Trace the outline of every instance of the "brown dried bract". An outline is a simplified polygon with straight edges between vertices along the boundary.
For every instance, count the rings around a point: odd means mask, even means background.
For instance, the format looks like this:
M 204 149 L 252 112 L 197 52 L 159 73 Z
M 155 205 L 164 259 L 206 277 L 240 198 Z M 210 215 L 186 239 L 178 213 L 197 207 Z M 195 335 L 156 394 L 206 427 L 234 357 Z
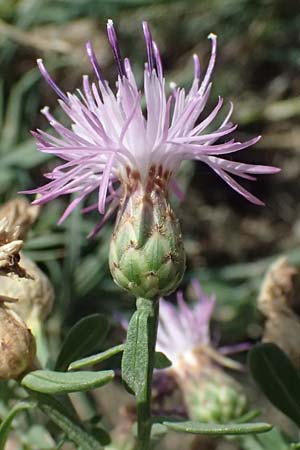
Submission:
M 36 353 L 36 347 L 35 340 L 33 336 L 25 323 L 17 314 L 2 303 L 0 306 L 0 380 L 16 379 L 23 374 L 33 366 Z
M 258 308 L 266 318 L 263 336 L 263 342 L 272 342 L 278 345 L 287 354 L 297 367 L 300 367 L 300 317 L 299 313 L 300 299 L 299 282 L 300 280 L 299 273 L 296 268 L 290 265 L 285 257 L 281 257 L 272 265 L 266 275 L 261 287 L 258 299 Z
M 54 292 L 50 281 L 46 275 L 40 270 L 38 266 L 21 252 L 20 257 L 20 264 L 30 277 L 22 278 L 0 277 L 0 301 L 2 296 L 8 297 L 13 299 L 17 299 L 17 302 L 12 303 L 8 306 L 17 313 L 27 324 L 30 328 L 36 320 L 43 321 L 51 311 L 54 299 Z
M 4 275 L 11 276 L 16 275 L 19 277 L 27 277 L 29 276 L 23 268 L 19 265 L 20 255 L 19 253 L 23 245 L 23 240 L 19 239 L 19 226 L 11 227 L 7 218 L 0 219 L 0 275 Z
M 7 202 L 0 208 L 0 219 L 5 218 L 7 219 L 9 228 L 11 230 L 18 228 L 18 239 L 25 239 L 26 236 L 32 225 L 36 220 L 39 214 L 40 207 L 38 206 L 31 205 L 27 199 L 23 197 L 18 198 L 14 199 Z

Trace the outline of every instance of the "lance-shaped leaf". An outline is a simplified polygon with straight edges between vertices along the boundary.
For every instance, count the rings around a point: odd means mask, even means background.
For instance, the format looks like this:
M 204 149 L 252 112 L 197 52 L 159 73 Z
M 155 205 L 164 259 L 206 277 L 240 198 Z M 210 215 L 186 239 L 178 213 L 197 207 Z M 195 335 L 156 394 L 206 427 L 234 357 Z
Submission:
M 121 344 L 99 353 L 73 362 L 69 365 L 68 370 L 78 370 L 78 369 L 94 365 L 104 361 L 121 352 L 123 352 L 124 348 L 124 344 Z
M 96 438 L 81 425 L 76 418 L 66 410 L 63 404 L 53 396 L 42 394 L 37 392 L 33 394 L 37 400 L 39 408 L 64 432 L 69 440 L 75 443 L 76 447 L 82 450 L 102 450 L 103 448 Z
M 291 419 L 300 427 L 300 376 L 293 365 L 283 351 L 277 345 L 270 343 L 257 345 L 249 352 L 248 361 L 251 372 L 255 380 L 269 400 L 280 410 Z
M 37 370 L 26 375 L 22 380 L 21 384 L 25 387 L 33 391 L 50 394 L 69 393 L 71 392 L 84 391 L 100 387 L 106 384 L 112 380 L 114 376 L 114 372 L 110 370 L 106 371 L 95 371 L 63 372 L 58 372 L 47 370 Z
M 98 364 L 114 356 L 119 353 L 123 353 L 125 345 L 124 344 L 120 344 L 102 352 L 90 356 L 73 362 L 69 365 L 68 369 L 69 371 L 76 370 L 90 366 Z M 155 352 L 154 368 L 159 369 L 163 369 L 171 366 L 171 361 L 161 352 Z
M 36 407 L 36 402 L 32 401 L 24 401 L 15 405 L 1 423 L 0 428 L 0 450 L 4 450 L 6 446 L 6 443 L 12 423 L 15 417 L 18 413 L 26 410 L 31 409 Z
M 163 424 L 170 429 L 179 432 L 189 433 L 193 434 L 210 435 L 216 436 L 219 435 L 237 435 L 257 433 L 263 433 L 268 431 L 272 429 L 272 425 L 265 423 L 258 423 L 236 424 L 207 424 L 191 421 L 164 421 Z
M 130 320 L 127 332 L 127 337 L 124 349 L 122 361 L 122 378 L 128 391 L 138 395 L 142 392 L 147 390 L 147 380 L 151 371 L 152 373 L 154 363 L 149 356 L 154 350 L 156 330 L 155 324 L 158 311 L 158 303 L 153 308 L 147 309 L 142 307 L 137 309 Z
M 68 333 L 64 341 L 55 366 L 55 370 L 65 371 L 71 362 L 83 357 L 95 350 L 99 347 L 105 338 L 109 329 L 109 323 L 106 317 L 101 314 L 93 314 L 82 319 L 77 322 Z

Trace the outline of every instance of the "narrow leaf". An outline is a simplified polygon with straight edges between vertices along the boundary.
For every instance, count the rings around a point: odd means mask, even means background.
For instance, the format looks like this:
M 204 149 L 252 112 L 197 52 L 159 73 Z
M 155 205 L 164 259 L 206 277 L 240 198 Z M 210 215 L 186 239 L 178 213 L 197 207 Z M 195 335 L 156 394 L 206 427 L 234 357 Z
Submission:
M 33 394 L 38 401 L 38 405 L 43 411 L 61 430 L 65 432 L 69 440 L 73 442 L 79 450 L 102 450 L 103 448 L 97 440 L 80 425 L 75 417 L 71 416 L 60 402 L 52 396 L 38 393 Z
M 105 351 L 79 360 L 73 362 L 69 365 L 68 369 L 69 371 L 73 370 L 77 370 L 85 367 L 94 365 L 104 361 L 121 352 L 123 352 L 124 348 L 124 344 L 120 344 Z
M 138 355 L 139 347 L 142 344 L 141 339 L 143 337 L 139 329 L 141 325 L 139 315 L 137 310 L 133 315 L 130 321 L 127 332 L 127 337 L 124 349 L 122 360 L 122 378 L 124 382 L 127 389 L 131 392 L 137 394 L 137 384 L 138 380 L 137 377 Z M 141 355 L 142 359 L 145 353 L 143 348 Z M 142 368 L 147 363 L 146 359 L 142 364 Z M 145 375 L 143 378 L 145 379 Z M 144 338 L 143 341 L 144 344 Z
M 257 440 L 259 436 L 255 435 L 246 435 L 244 436 L 243 437 L 243 450 L 266 450 L 261 443 Z
M 64 341 L 56 363 L 55 369 L 63 371 L 66 370 L 70 363 L 84 356 L 98 348 L 105 338 L 109 329 L 109 323 L 106 317 L 101 314 L 93 314 L 82 319 L 73 326 L 67 335 Z
M 251 372 L 255 380 L 269 400 L 280 410 L 295 422 L 299 427 L 300 423 L 300 376 L 293 365 L 283 351 L 278 348 L 275 344 L 268 343 L 266 344 L 261 344 L 255 347 L 249 352 L 248 361 Z
M 158 304 L 153 304 L 151 308 L 147 308 L 146 304 L 141 303 L 137 310 L 132 317 L 129 323 L 126 340 L 122 360 L 122 378 L 129 392 L 133 392 L 137 397 L 142 391 L 146 392 L 148 388 L 147 383 L 149 376 L 153 369 L 153 363 L 149 355 L 151 355 L 154 349 L 155 341 L 154 336 L 156 332 L 156 319 L 158 312 Z M 146 299 L 138 299 L 143 301 Z
M 17 414 L 22 411 L 28 410 L 36 407 L 36 402 L 30 401 L 24 401 L 17 404 L 13 407 L 9 413 L 1 423 L 0 428 L 0 450 L 4 450 L 6 445 L 6 442 L 8 437 L 12 422 Z
M 263 433 L 268 431 L 272 429 L 272 425 L 265 423 L 259 423 L 237 424 L 205 424 L 191 421 L 177 422 L 166 421 L 162 423 L 170 429 L 175 431 L 189 433 L 193 434 L 210 435 L 237 435 L 253 433 Z
M 71 372 L 67 373 L 63 372 L 58 372 L 47 370 L 37 370 L 28 374 L 22 379 L 21 384 L 25 387 L 33 391 L 50 394 L 67 393 L 80 391 L 84 391 L 100 387 L 106 384 L 112 380 L 114 376 L 114 372 L 110 370 L 106 371 L 89 371 Z
M 260 415 L 260 411 L 258 410 L 251 410 L 249 411 L 243 415 L 236 419 L 236 422 L 241 424 L 243 423 L 252 421 L 255 418 Z
M 258 442 L 263 446 L 264 450 L 287 450 L 289 446 L 289 443 L 286 438 L 286 435 L 276 428 L 273 428 L 272 430 L 267 433 L 262 434 L 258 436 L 257 437 Z

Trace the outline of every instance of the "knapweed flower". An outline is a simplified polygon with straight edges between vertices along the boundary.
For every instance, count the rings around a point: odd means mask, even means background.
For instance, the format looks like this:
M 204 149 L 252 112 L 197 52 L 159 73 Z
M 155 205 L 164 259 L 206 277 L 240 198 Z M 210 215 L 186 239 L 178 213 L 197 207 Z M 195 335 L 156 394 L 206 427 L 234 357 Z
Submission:
M 148 24 L 144 21 L 143 26 L 148 59 L 145 65 L 144 82 L 145 115 L 142 109 L 142 94 L 138 89 L 129 59 L 122 59 L 113 23 L 110 19 L 107 25 L 108 37 L 115 58 L 118 71 L 117 89 L 115 93 L 104 78 L 91 44 L 87 42 L 87 52 L 96 76 L 96 82 L 90 82 L 88 76 L 83 76 L 83 88 L 74 93 L 65 93 L 59 88 L 45 68 L 42 60 L 38 60 L 38 65 L 45 79 L 59 97 L 59 103 L 72 125 L 67 127 L 58 122 L 46 107 L 42 111 L 56 135 L 39 130 L 33 133 L 37 141 L 37 150 L 55 155 L 65 161 L 46 176 L 50 181 L 45 185 L 26 193 L 39 194 L 34 204 L 42 204 L 66 194 L 75 196 L 61 217 L 60 223 L 82 202 L 94 191 L 98 191 L 98 199 L 96 203 L 86 207 L 85 211 L 96 209 L 104 216 L 92 234 L 97 232 L 116 208 L 120 207 L 114 235 L 110 261 L 111 271 L 116 282 L 136 295 L 151 296 L 165 295 L 176 289 L 184 270 L 184 253 L 178 223 L 170 206 L 167 193 L 170 187 L 180 196 L 176 180 L 176 172 L 183 160 L 195 160 L 204 162 L 209 166 L 234 189 L 253 203 L 263 203 L 236 182 L 231 175 L 253 180 L 255 174 L 269 174 L 279 171 L 273 167 L 241 163 L 224 159 L 223 155 L 234 153 L 256 143 L 259 137 L 241 143 L 226 137 L 237 128 L 231 121 L 232 105 L 223 121 L 213 128 L 213 124 L 223 104 L 221 97 L 209 114 L 203 115 L 211 89 L 211 79 L 216 57 L 216 35 L 210 35 L 212 50 L 206 73 L 201 77 L 199 58 L 194 55 L 194 80 L 188 93 L 183 89 L 173 85 L 171 95 L 167 98 L 161 58 L 158 47 L 152 38 Z M 142 248 L 153 233 L 155 235 L 148 255 L 141 261 L 140 253 L 133 251 Z M 159 249 L 152 263 L 148 263 L 159 241 Z M 125 228 L 129 237 L 119 242 L 117 238 L 125 233 Z M 162 236 L 165 242 L 160 243 Z M 128 223 L 132 225 L 128 231 Z
M 164 371 L 174 378 L 180 389 L 190 418 L 204 422 L 226 422 L 238 418 L 245 410 L 247 401 L 241 387 L 233 378 L 226 374 L 222 366 L 237 368 L 237 363 L 224 356 L 220 351 L 213 348 L 211 341 L 209 328 L 216 298 L 204 294 L 199 283 L 193 279 L 193 286 L 197 300 L 193 307 L 188 306 L 183 297 L 181 292 L 177 293 L 177 300 L 178 308 L 163 299 L 160 300 L 160 308 L 158 332 L 156 350 L 164 353 L 172 362 L 172 366 Z
M 183 160 L 197 160 L 206 163 L 230 186 L 253 203 L 261 204 L 262 202 L 249 193 L 233 179 L 231 175 L 252 180 L 254 174 L 269 174 L 279 171 L 274 167 L 242 163 L 224 159 L 220 156 L 233 153 L 251 146 L 258 141 L 259 137 L 241 143 L 231 139 L 218 144 L 238 127 L 230 122 L 233 108 L 231 104 L 225 120 L 213 131 L 206 131 L 214 122 L 223 104 L 223 99 L 219 98 L 217 105 L 206 117 L 200 117 L 207 103 L 211 89 L 211 79 L 216 57 L 216 36 L 211 33 L 212 49 L 211 56 L 205 75 L 201 77 L 199 58 L 194 54 L 194 80 L 188 94 L 181 88 L 174 85 L 172 93 L 167 100 L 165 89 L 165 82 L 159 50 L 152 38 L 147 23 L 143 23 L 148 59 L 145 65 L 144 78 L 144 94 L 146 102 L 146 116 L 143 115 L 141 103 L 142 95 L 138 88 L 128 58 L 122 59 L 112 21 L 107 22 L 108 37 L 116 60 L 118 72 L 117 93 L 113 91 L 105 80 L 92 48 L 91 43 L 87 42 L 87 52 L 94 70 L 97 80 L 91 84 L 87 75 L 83 76 L 83 89 L 71 94 L 62 92 L 46 70 L 42 61 L 38 59 L 38 65 L 45 79 L 59 97 L 59 104 L 72 123 L 70 128 L 63 126 L 51 114 L 48 107 L 41 110 L 58 136 L 54 136 L 41 130 L 33 133 L 36 138 L 38 151 L 55 154 L 66 162 L 44 176 L 51 180 L 47 185 L 27 192 L 37 193 L 40 197 L 33 203 L 42 204 L 66 194 L 78 194 L 61 217 L 61 223 L 79 203 L 95 190 L 99 191 L 97 204 L 90 206 L 89 210 L 98 209 L 101 214 L 105 213 L 106 205 L 110 204 L 105 217 L 117 206 L 127 190 L 139 181 L 145 188 L 150 184 L 157 183 L 167 188 L 169 184 L 174 188 L 176 171 Z

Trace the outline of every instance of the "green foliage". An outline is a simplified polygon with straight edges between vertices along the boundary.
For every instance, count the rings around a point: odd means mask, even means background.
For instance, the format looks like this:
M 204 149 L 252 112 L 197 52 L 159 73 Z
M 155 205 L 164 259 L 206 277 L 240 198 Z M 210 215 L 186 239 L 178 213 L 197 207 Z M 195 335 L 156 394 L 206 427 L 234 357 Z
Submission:
M 268 398 L 274 405 L 295 422 L 298 427 L 300 423 L 300 377 L 296 369 L 282 350 L 274 344 L 270 343 L 266 344 L 261 344 L 253 348 L 249 353 L 249 366 L 252 374 L 255 380 Z
M 87 354 L 92 352 L 100 346 L 104 340 L 109 330 L 109 323 L 105 316 L 98 314 L 94 314 L 83 318 L 72 327 L 68 333 L 62 345 L 55 367 L 56 371 L 62 371 L 66 370 L 71 362 Z
M 160 352 L 155 352 L 155 354 L 154 367 L 157 369 L 163 369 L 171 367 L 172 363 L 164 353 Z
M 286 436 L 284 434 L 274 427 L 271 431 L 262 434 L 256 435 L 248 435 L 243 438 L 243 450 L 291 450 L 290 443 Z
M 137 310 L 133 315 L 129 323 L 125 345 L 122 360 L 122 378 L 128 390 L 138 396 L 147 388 L 147 380 L 150 372 L 152 373 L 154 362 L 149 360 L 149 356 L 145 350 L 147 348 L 149 353 L 151 348 L 154 344 L 154 335 L 156 331 L 152 324 L 157 320 L 158 308 L 158 302 L 154 300 L 137 299 L 137 306 L 140 301 L 140 307 L 138 306 Z
M 68 370 L 77 370 L 86 367 L 101 363 L 102 362 L 121 352 L 123 352 L 124 348 L 124 344 L 120 344 L 105 351 L 79 360 L 74 362 L 70 364 Z
M 21 382 L 22 386 L 34 391 L 49 394 L 57 394 L 84 391 L 97 388 L 106 384 L 114 379 L 114 372 L 110 370 L 104 371 L 96 371 L 90 372 L 86 371 L 82 372 L 71 372 L 67 373 L 63 372 L 58 372 L 47 370 L 38 370 L 31 372 L 24 377 Z
M 80 424 L 77 418 L 72 416 L 59 400 L 52 396 L 36 393 L 35 398 L 37 399 L 39 408 L 64 432 L 68 440 L 74 442 L 77 446 L 83 450 L 100 450 L 103 448 L 100 442 Z
M 271 430 L 272 426 L 266 423 L 262 423 L 228 424 L 224 425 L 218 424 L 204 424 L 196 422 L 188 421 L 181 422 L 177 421 L 164 421 L 163 424 L 170 429 L 179 432 L 189 433 L 193 434 L 210 435 L 216 436 L 221 435 L 238 435 L 258 433 L 264 433 Z
M 9 434 L 12 423 L 15 418 L 17 414 L 23 411 L 29 410 L 36 407 L 36 402 L 32 401 L 25 401 L 17 403 L 14 407 L 13 407 L 9 413 L 1 423 L 0 428 L 0 450 L 5 450 L 6 444 L 7 439 Z

